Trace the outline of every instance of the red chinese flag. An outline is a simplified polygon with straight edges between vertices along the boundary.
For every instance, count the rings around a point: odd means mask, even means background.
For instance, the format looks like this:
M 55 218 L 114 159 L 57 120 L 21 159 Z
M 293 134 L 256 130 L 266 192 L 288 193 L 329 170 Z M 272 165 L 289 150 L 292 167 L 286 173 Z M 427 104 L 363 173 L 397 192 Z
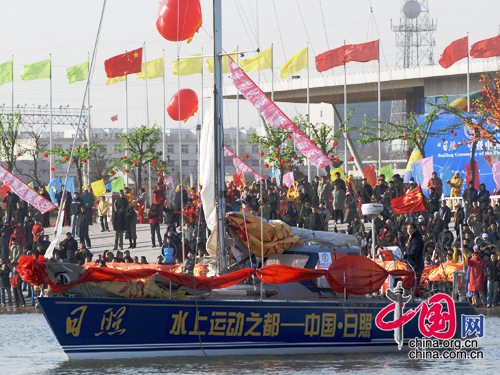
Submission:
M 113 121 L 117 121 L 118 119 L 118 115 L 114 115 L 116 116 L 112 116 L 111 119 Z
M 234 186 L 244 186 L 244 173 L 240 171 L 234 174 L 233 173 L 233 178 Z
M 495 37 L 478 42 L 472 45 L 470 50 L 470 54 L 471 58 L 487 58 L 496 56 L 500 56 L 500 35 Z
M 345 50 L 346 58 L 346 62 L 354 61 L 357 62 L 367 62 L 378 59 L 378 40 L 376 40 L 371 42 L 359 44 L 349 45 L 346 46 L 346 52 Z
M 467 57 L 468 37 L 464 37 L 453 42 L 445 49 L 439 59 L 439 63 L 442 67 L 446 69 L 450 67 L 455 63 L 460 60 Z
M 375 165 L 371 165 L 371 166 L 363 168 L 363 172 L 364 176 L 367 180 L 368 184 L 372 186 L 373 187 L 375 186 L 377 181 L 376 176 L 376 174 Z
M 359 62 L 366 62 L 378 59 L 378 40 L 360 44 L 345 45 L 333 50 L 325 52 L 315 57 L 317 71 L 320 72 L 326 71 L 334 67 L 343 65 L 348 62 L 352 61 Z
M 140 73 L 142 69 L 142 48 L 122 54 L 111 58 L 105 61 L 105 69 L 107 78 L 112 78 L 126 75 L 136 73 Z
M 397 197 L 391 201 L 394 214 L 401 214 L 412 213 L 426 210 L 425 202 L 423 193 L 420 186 L 417 187 L 401 197 Z

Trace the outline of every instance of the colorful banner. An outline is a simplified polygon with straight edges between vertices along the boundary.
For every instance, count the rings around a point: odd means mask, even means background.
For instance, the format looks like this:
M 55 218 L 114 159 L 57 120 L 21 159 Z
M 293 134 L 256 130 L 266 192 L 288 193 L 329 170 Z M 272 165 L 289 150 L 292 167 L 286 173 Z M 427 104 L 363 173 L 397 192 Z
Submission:
M 233 164 L 237 170 L 241 171 L 244 173 L 250 173 L 254 174 L 255 180 L 258 181 L 265 178 L 260 175 L 254 169 L 247 165 L 242 159 L 237 156 L 233 156 Z
M 170 184 L 171 187 L 174 188 L 173 179 L 173 177 L 171 176 L 168 177 L 164 179 L 164 184 L 166 185 Z
M 2 166 L 0 164 L 0 179 L 3 183 L 11 188 L 13 192 L 19 196 L 19 198 L 25 201 L 37 209 L 42 213 L 46 213 L 57 207 L 54 204 L 43 197 L 31 188 L 21 180 L 15 176 Z
M 363 168 L 363 174 L 364 176 L 367 180 L 368 184 L 372 186 L 373 187 L 376 185 L 377 181 L 375 169 L 375 165 L 371 165 L 371 166 Z
M 233 151 L 229 149 L 225 144 L 224 146 L 224 156 L 227 157 L 233 156 L 235 155 Z
M 278 169 L 270 173 L 269 176 L 271 179 L 271 181 L 274 177 L 276 180 L 277 186 L 280 186 L 280 172 Z
M 330 159 L 277 107 L 275 103 L 268 98 L 266 94 L 262 92 L 258 86 L 250 79 L 242 69 L 238 67 L 232 59 L 229 59 L 229 65 L 231 73 L 231 77 L 235 86 L 242 94 L 261 114 L 269 123 L 276 127 L 279 127 L 285 130 L 293 132 L 296 148 L 314 165 L 320 169 L 332 164 Z
M 91 183 L 92 190 L 94 195 L 97 197 L 106 193 L 106 188 L 104 183 L 102 179 Z
M 289 188 L 292 186 L 294 186 L 294 176 L 293 171 L 287 172 L 289 173 L 284 174 L 283 179 L 283 184 L 284 184 Z

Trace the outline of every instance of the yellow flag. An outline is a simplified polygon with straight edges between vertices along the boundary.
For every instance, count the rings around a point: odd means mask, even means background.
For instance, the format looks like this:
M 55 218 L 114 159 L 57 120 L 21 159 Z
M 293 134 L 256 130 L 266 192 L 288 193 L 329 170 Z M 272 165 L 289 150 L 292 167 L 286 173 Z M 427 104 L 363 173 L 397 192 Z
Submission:
M 213 75 L 214 73 L 214 58 L 210 58 L 206 60 L 206 67 L 210 74 Z M 222 59 L 222 72 L 225 73 L 229 73 L 229 69 L 228 56 L 223 56 Z M 235 54 L 230 56 L 236 63 L 237 59 L 237 55 Z
M 240 65 L 243 71 L 248 72 L 261 70 L 271 68 L 272 62 L 272 46 L 266 50 L 261 52 L 252 58 L 242 60 Z
M 107 85 L 111 85 L 115 83 L 124 81 L 126 80 L 126 76 L 117 76 L 119 77 L 110 78 L 106 77 L 106 83 Z
M 179 59 L 179 64 L 177 61 L 173 61 L 173 74 L 176 75 L 185 76 L 200 73 L 203 71 L 202 58 L 191 58 Z M 194 54 L 190 56 L 201 56 L 201 54 Z M 178 66 L 179 65 L 179 69 Z
M 162 57 L 155 60 L 150 61 L 146 63 L 147 65 L 146 67 L 147 71 L 145 71 L 145 63 L 142 63 L 142 71 L 139 73 L 137 73 L 137 79 L 145 79 L 146 77 L 146 72 L 147 74 L 147 79 L 149 79 L 160 78 L 164 76 L 164 61 L 163 57 Z
M 106 190 L 105 185 L 102 179 L 98 181 L 96 181 L 91 183 L 92 190 L 94 195 L 98 197 L 106 193 Z
M 335 176 L 337 172 L 341 174 L 340 175 L 341 179 L 345 182 L 345 177 L 344 173 L 343 168 L 341 165 L 340 167 L 332 171 L 330 171 L 332 181 L 336 179 L 336 176 Z
M 303 69 L 304 68 L 308 67 L 308 46 L 295 55 L 291 59 L 287 61 L 280 71 L 281 78 L 285 78 Z

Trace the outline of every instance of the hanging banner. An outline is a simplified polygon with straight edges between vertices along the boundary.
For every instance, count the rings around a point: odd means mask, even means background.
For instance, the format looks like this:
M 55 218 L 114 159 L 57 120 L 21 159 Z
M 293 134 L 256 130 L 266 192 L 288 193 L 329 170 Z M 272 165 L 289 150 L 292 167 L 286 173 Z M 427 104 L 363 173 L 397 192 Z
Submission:
M 288 131 L 293 132 L 296 146 L 299 151 L 314 165 L 320 169 L 332 164 L 330 159 L 277 107 L 275 103 L 268 98 L 260 89 L 233 60 L 229 57 L 229 65 L 232 79 L 235 86 L 242 94 L 261 114 L 270 124 Z
M 2 166 L 0 164 L 0 179 L 3 183 L 11 188 L 13 192 L 19 196 L 19 198 L 25 201 L 37 209 L 42 213 L 50 211 L 57 206 L 43 197 L 31 188 L 21 180 L 15 176 Z
M 258 180 L 265 179 L 252 168 L 245 163 L 242 159 L 237 156 L 233 156 L 233 164 L 237 170 L 241 171 L 244 173 L 253 173 L 256 180 L 257 182 Z
M 233 151 L 231 151 L 225 144 L 224 146 L 224 156 L 227 157 L 233 156 L 235 155 Z

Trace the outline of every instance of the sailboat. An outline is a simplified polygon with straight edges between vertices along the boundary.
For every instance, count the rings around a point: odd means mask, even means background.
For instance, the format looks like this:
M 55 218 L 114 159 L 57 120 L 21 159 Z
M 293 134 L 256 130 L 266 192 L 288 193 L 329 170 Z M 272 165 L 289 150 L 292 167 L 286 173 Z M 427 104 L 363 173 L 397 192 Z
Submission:
M 211 239 L 215 242 L 217 277 L 179 275 L 167 266 L 143 266 L 126 270 L 126 265 L 83 268 L 77 265 L 61 263 L 40 263 L 33 259 L 23 259 L 21 267 L 32 283 L 48 283 L 51 288 L 49 295 L 38 299 L 42 312 L 65 353 L 71 359 L 100 359 L 192 355 L 251 355 L 397 351 L 409 338 L 422 337 L 418 318 L 407 322 L 397 333 L 399 341 L 394 339 L 395 331 L 380 329 L 376 323 L 377 316 L 394 303 L 384 298 L 367 298 L 366 294 L 379 288 L 389 274 L 371 260 L 361 256 L 356 237 L 334 233 L 294 232 L 284 223 L 266 223 L 257 217 L 239 213 L 225 213 L 222 101 L 221 0 L 214 0 L 214 41 L 215 71 L 214 100 L 204 124 L 204 144 L 202 174 L 202 198 L 205 214 L 215 229 Z M 453 326 L 458 327 L 452 336 L 459 337 L 462 315 L 474 315 L 475 311 L 468 303 L 456 302 L 453 309 Z M 233 264 L 244 264 L 239 258 L 250 252 L 247 259 L 257 259 L 254 266 L 232 270 Z M 400 313 L 416 310 L 425 301 L 415 300 L 400 306 Z M 385 321 L 392 321 L 398 317 L 395 309 L 386 315 Z M 412 278 L 411 271 L 399 275 Z

